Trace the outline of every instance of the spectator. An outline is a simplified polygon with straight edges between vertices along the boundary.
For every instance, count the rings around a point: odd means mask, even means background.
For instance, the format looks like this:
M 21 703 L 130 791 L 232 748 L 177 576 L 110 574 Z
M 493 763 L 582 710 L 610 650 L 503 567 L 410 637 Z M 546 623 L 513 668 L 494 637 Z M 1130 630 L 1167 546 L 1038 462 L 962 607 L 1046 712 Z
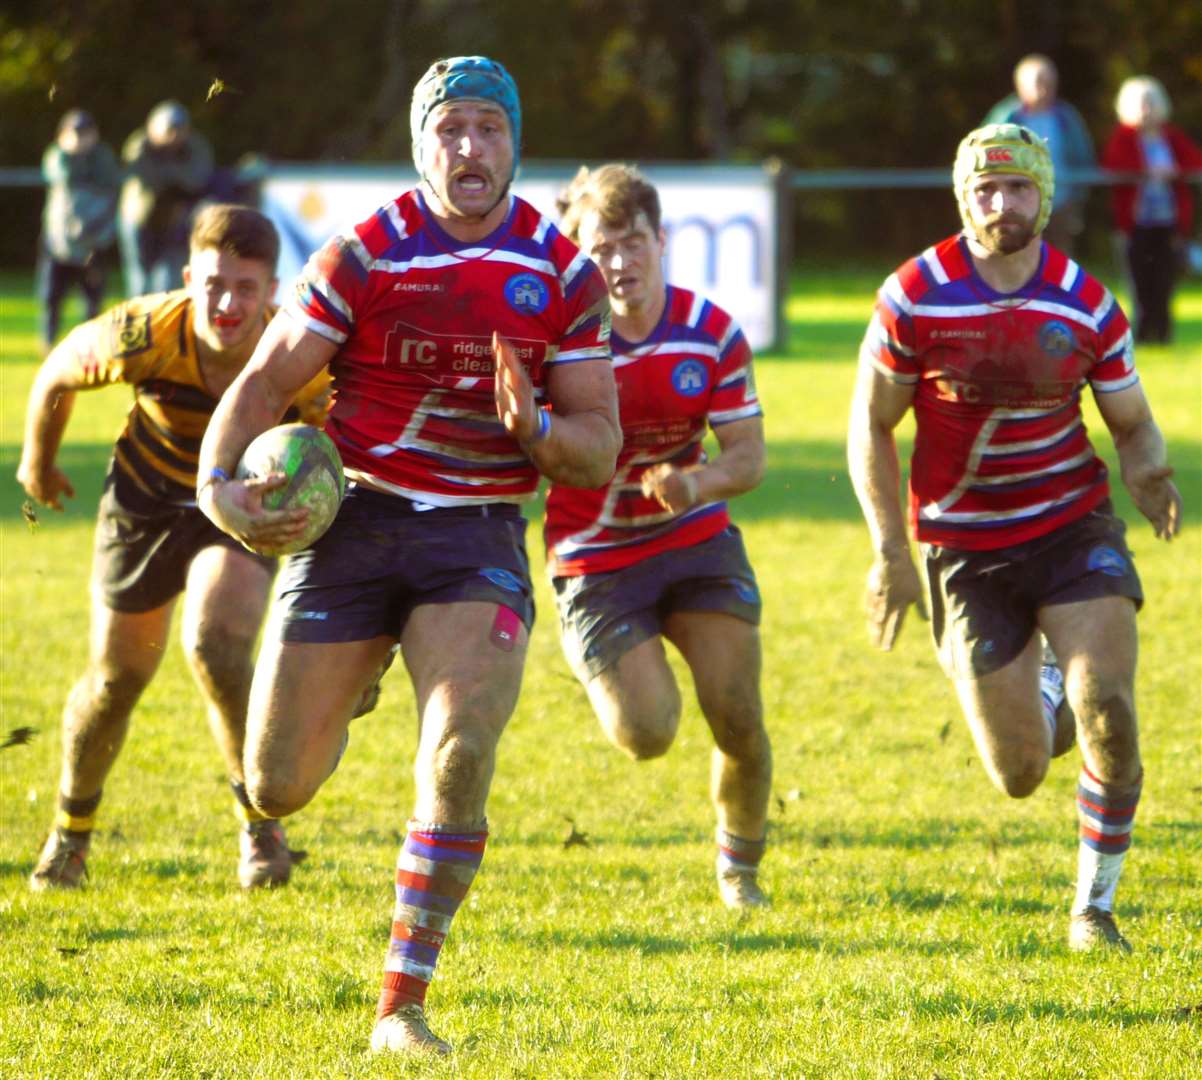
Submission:
M 1168 122 L 1170 103 L 1163 85 L 1154 78 L 1139 75 L 1123 82 L 1116 100 L 1117 125 L 1106 144 L 1101 161 L 1105 168 L 1129 174 L 1129 181 L 1112 187 L 1112 212 L 1135 295 L 1135 340 L 1167 344 L 1171 337 L 1170 299 L 1183 264 L 1193 219 L 1193 197 L 1184 173 L 1202 169 L 1202 150 L 1181 129 Z
M 1084 226 L 1084 210 L 1088 189 L 1072 180 L 1074 170 L 1090 169 L 1096 164 L 1092 141 L 1083 119 L 1075 107 L 1058 97 L 1058 71 L 1052 60 L 1041 54 L 1030 54 L 1019 61 L 1014 70 L 1013 78 L 1016 92 L 996 104 L 985 117 L 984 124 L 1009 123 L 1020 124 L 1042 137 L 1048 144 L 1057 181 L 1051 217 L 1043 233 L 1045 240 L 1072 257 L 1076 238 Z
M 105 287 L 104 251 L 114 243 L 116 203 L 121 180 L 120 169 L 112 149 L 101 140 L 93 116 L 81 109 L 72 109 L 61 118 L 54 141 L 47 147 L 42 160 L 42 173 L 47 189 L 37 261 L 37 293 L 41 308 L 41 335 L 45 352 L 49 352 L 58 336 L 62 303 L 72 286 L 79 286 L 86 300 L 86 319 L 97 316 Z
M 128 295 L 135 296 L 181 288 L 182 270 L 188 259 L 188 242 L 193 211 L 213 175 L 213 152 L 205 137 L 192 129 L 189 113 L 179 102 L 168 100 L 157 105 L 149 114 L 146 126 L 129 135 L 122 152 L 128 171 L 120 202 L 120 240 Z

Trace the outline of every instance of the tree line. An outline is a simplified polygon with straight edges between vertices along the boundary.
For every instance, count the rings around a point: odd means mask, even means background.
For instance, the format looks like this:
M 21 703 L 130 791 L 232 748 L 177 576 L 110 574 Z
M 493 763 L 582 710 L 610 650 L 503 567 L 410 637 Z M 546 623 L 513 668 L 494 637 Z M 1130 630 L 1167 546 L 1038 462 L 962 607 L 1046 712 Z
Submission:
M 1174 102 L 1176 122 L 1202 138 L 1202 5 L 1169 0 L 891 0 L 695 0 L 687 6 L 632 0 L 362 0 L 332 6 L 327 0 L 222 0 L 164 5 L 148 0 L 11 0 L 0 16 L 0 166 L 36 166 L 61 114 L 74 105 L 91 110 L 114 148 L 139 126 L 154 103 L 171 96 L 186 105 L 226 166 L 252 153 L 274 160 L 379 163 L 409 158 L 408 103 L 412 85 L 433 58 L 477 51 L 503 60 L 522 88 L 526 159 L 747 162 L 775 158 L 790 168 L 949 165 L 958 139 L 1010 90 L 1013 62 L 1030 51 L 1046 52 L 1060 67 L 1062 95 L 1078 107 L 1099 142 L 1114 123 L 1113 98 L 1123 77 L 1141 72 L 1161 78 Z M 799 199 L 794 213 L 799 244 L 856 226 L 842 241 L 865 251 L 878 240 L 891 248 L 911 242 L 911 232 L 954 220 L 950 202 L 926 198 Z M 22 245 L 41 195 L 8 193 L 9 247 Z

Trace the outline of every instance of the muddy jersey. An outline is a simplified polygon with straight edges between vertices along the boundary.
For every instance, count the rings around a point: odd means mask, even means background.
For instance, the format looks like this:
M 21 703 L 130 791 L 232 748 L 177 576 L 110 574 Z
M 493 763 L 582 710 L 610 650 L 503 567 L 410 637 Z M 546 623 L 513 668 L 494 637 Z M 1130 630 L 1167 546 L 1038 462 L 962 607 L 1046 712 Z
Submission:
M 720 533 L 730 522 L 725 502 L 705 503 L 676 514 L 641 493 L 641 479 L 645 470 L 664 461 L 683 469 L 706 461 L 703 444 L 706 428 L 762 415 L 753 379 L 752 354 L 741 330 L 724 310 L 690 291 L 669 286 L 662 320 L 644 342 L 632 344 L 615 332 L 611 339 L 624 443 L 612 481 L 599 491 L 553 484 L 548 494 L 545 527 L 549 569 L 554 576 L 571 576 L 619 569 L 661 552 L 693 545 Z
M 60 347 L 71 351 L 79 384 L 86 389 L 122 382 L 133 386 L 134 402 L 114 449 L 115 466 L 146 496 L 176 506 L 194 505 L 200 444 L 218 400 L 208 389 L 202 376 L 193 324 L 193 305 L 186 289 L 132 299 L 75 328 Z M 305 386 L 284 419 L 321 424 L 328 392 L 328 377 L 323 373 Z M 264 328 L 276 309 L 268 307 L 264 316 Z
M 915 387 L 916 436 L 910 471 L 910 516 L 919 541 L 957 549 L 988 550 L 1039 537 L 1085 515 L 1109 495 L 1107 470 L 1087 438 L 1079 398 L 1087 382 L 1095 394 L 1115 393 L 1138 383 L 1128 322 L 1112 293 L 1061 252 L 1044 243 L 1038 272 L 1017 293 L 999 294 L 976 273 L 964 237 L 957 234 L 906 263 L 883 283 L 862 349 L 865 358 L 890 380 Z
M 547 375 L 553 365 L 609 358 L 610 302 L 598 270 L 555 226 L 530 205 L 515 196 L 505 221 L 486 239 L 465 244 L 452 238 L 430 216 L 420 192 L 411 191 L 383 207 L 351 232 L 332 238 L 307 264 L 287 313 L 301 325 L 340 346 L 332 364 L 336 399 L 327 430 L 340 449 L 348 476 L 376 488 L 442 506 L 527 499 L 537 488 L 538 472 L 498 418 L 494 400 L 493 331 L 511 340 L 531 379 L 537 400 L 544 401 Z

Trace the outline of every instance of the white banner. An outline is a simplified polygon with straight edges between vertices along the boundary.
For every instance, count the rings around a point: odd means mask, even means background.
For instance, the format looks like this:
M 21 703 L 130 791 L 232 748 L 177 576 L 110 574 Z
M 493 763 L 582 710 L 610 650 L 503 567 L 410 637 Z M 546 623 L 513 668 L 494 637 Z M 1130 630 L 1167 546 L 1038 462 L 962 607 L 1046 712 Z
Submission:
M 670 283 L 695 290 L 727 310 L 742 327 L 753 350 L 767 348 L 776 340 L 779 299 L 777 198 L 774 178 L 757 167 L 674 166 L 642 169 L 659 190 L 668 240 L 665 273 Z M 374 167 L 326 167 L 317 165 L 274 167 L 262 185 L 262 208 L 278 227 L 282 241 L 279 300 L 286 297 L 309 255 L 336 232 L 346 231 L 418 181 L 412 169 L 385 170 Z M 556 198 L 574 173 L 576 167 L 533 166 L 524 170 L 513 190 L 554 220 Z

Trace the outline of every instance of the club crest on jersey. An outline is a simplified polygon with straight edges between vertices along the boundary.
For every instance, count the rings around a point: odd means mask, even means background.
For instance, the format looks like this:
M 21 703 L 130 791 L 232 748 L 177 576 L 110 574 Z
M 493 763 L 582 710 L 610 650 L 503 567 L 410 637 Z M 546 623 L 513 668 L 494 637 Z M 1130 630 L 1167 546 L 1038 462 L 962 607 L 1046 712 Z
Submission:
M 117 357 L 127 357 L 146 350 L 151 345 L 150 313 L 127 316 L 123 321 L 112 323 L 112 354 Z
M 1071 329 L 1067 324 L 1059 320 L 1050 320 L 1042 326 L 1039 332 L 1039 344 L 1045 353 L 1055 359 L 1060 359 L 1069 355 L 1075 347 L 1075 340 Z
M 693 397 L 699 395 L 706 389 L 708 382 L 708 373 L 704 364 L 697 360 L 689 358 L 681 361 L 674 368 L 671 375 L 672 384 L 677 393 L 686 397 Z
M 521 313 L 531 315 L 537 315 L 545 309 L 549 301 L 549 292 L 544 282 L 538 277 L 529 273 L 520 273 L 509 278 L 504 287 L 505 298 L 512 308 Z

